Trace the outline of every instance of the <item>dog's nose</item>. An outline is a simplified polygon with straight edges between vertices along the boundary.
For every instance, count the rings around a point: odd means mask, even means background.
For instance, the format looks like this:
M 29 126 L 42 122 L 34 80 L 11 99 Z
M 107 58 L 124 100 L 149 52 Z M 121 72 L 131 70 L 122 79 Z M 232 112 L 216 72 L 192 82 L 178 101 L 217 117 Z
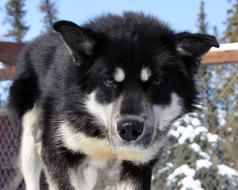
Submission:
M 123 119 L 117 123 L 117 129 L 118 133 L 123 140 L 129 141 L 136 140 L 140 137 L 143 132 L 144 125 L 143 122 L 137 121 L 139 120 L 131 119 Z

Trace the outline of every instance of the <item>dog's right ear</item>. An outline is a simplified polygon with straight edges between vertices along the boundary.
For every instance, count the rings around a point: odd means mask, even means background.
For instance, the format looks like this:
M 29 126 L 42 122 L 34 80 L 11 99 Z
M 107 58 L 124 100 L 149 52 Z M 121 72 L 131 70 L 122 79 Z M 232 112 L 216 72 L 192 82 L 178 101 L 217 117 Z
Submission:
M 68 21 L 57 21 L 53 26 L 54 30 L 60 33 L 64 41 L 66 46 L 73 58 L 73 60 L 76 64 L 80 64 L 82 60 L 82 58 L 86 58 L 92 55 L 97 39 L 96 35 L 92 30 L 87 28 L 83 28 L 72 22 Z
M 187 32 L 183 32 L 176 35 L 177 49 L 180 55 L 189 56 L 194 58 L 197 59 L 201 58 L 202 56 L 208 52 L 211 47 L 219 47 L 219 44 L 217 40 L 214 36 L 203 34 L 198 34 L 200 33 L 194 34 Z
M 178 33 L 176 36 L 176 48 L 179 55 L 184 58 L 189 58 L 189 62 L 186 65 L 187 68 L 195 72 L 196 72 L 200 64 L 202 57 L 213 47 L 219 47 L 219 44 L 216 38 L 213 36 L 205 34 L 201 34 L 197 33 L 198 34 L 194 34 L 187 32 L 181 32 L 183 33 Z

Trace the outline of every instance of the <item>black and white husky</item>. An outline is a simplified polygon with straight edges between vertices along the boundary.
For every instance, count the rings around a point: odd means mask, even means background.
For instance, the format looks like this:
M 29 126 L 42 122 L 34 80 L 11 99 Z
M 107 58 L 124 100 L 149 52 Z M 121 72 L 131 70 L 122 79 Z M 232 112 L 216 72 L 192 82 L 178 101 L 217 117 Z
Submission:
M 216 39 L 212 36 L 201 34 L 193 34 L 186 32 L 176 33 L 156 18 L 137 13 L 125 12 L 122 16 L 114 15 L 108 15 L 97 18 L 81 26 L 68 21 L 60 21 L 54 24 L 54 31 L 40 37 L 29 44 L 23 53 L 17 65 L 17 74 L 10 92 L 10 107 L 23 129 L 20 153 L 20 165 L 24 178 L 27 190 L 40 190 L 39 183 L 41 171 L 45 173 L 50 190 L 92 190 L 97 180 L 98 170 L 113 164 L 119 172 L 118 182 L 115 186 L 117 190 L 150 190 L 152 168 L 161 153 L 162 148 L 166 141 L 166 135 L 171 124 L 174 120 L 186 113 L 193 111 L 195 107 L 197 91 L 195 87 L 194 76 L 199 65 L 202 57 L 212 46 L 218 47 L 219 45 Z

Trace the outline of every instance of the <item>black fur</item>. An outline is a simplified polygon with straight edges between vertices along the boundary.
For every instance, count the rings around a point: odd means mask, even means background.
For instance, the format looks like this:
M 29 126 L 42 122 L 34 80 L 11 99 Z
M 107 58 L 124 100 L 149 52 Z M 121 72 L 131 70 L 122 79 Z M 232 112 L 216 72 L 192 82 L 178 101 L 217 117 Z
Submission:
M 46 168 L 61 190 L 73 190 L 69 183 L 66 169 L 76 167 L 87 158 L 86 154 L 73 152 L 65 147 L 60 139 L 56 137 L 55 132 L 63 120 L 68 119 L 76 131 L 82 131 L 86 136 L 101 138 L 108 138 L 108 130 L 94 122 L 95 118 L 84 108 L 85 97 L 93 91 L 97 90 L 96 100 L 103 105 L 113 102 L 120 96 L 124 96 L 120 113 L 124 115 L 131 114 L 141 114 L 144 108 L 142 104 L 145 99 L 152 104 L 167 105 L 170 101 L 170 95 L 173 91 L 181 97 L 183 106 L 183 114 L 194 110 L 194 105 L 196 101 L 197 92 L 195 87 L 194 76 L 202 56 L 213 46 L 218 46 L 216 39 L 208 35 L 185 33 L 176 33 L 156 18 L 137 13 L 127 12 L 122 16 L 112 15 L 105 15 L 89 22 L 80 27 L 73 23 L 65 21 L 61 21 L 55 24 L 54 29 L 58 32 L 51 32 L 38 38 L 29 44 L 22 56 L 17 66 L 17 74 L 10 92 L 10 106 L 20 122 L 23 115 L 35 105 L 42 109 L 41 126 L 43 130 L 42 140 L 43 144 L 42 157 Z M 130 179 L 135 184 L 137 190 L 146 190 L 150 189 L 151 172 L 156 158 L 153 158 L 149 163 L 139 166 L 129 161 L 122 161 L 121 181 Z M 159 76 L 166 83 L 158 89 L 151 86 L 150 81 L 143 83 L 137 78 L 143 65 L 151 68 L 154 76 Z M 110 76 L 117 65 L 127 71 L 127 76 L 124 81 L 109 88 L 103 83 L 104 78 Z M 182 48 L 184 52 L 179 52 L 177 47 Z M 57 139 L 57 143 L 52 143 Z

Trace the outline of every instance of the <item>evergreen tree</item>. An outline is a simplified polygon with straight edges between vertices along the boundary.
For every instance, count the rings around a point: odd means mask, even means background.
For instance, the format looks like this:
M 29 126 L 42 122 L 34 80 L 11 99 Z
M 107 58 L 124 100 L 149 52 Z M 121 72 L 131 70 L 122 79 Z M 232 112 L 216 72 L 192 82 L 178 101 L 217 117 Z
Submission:
M 211 82 L 212 72 L 214 68 L 212 68 L 208 66 L 205 66 L 200 69 L 200 74 L 199 78 L 203 79 L 199 81 L 199 84 L 198 84 L 201 90 L 202 94 L 201 101 L 202 99 L 202 105 L 204 106 L 211 105 L 211 102 L 209 98 L 212 94 L 210 93 L 212 93 L 210 85 Z M 202 0 L 200 3 L 200 8 L 199 10 L 197 24 L 199 34 L 200 33 L 206 34 L 208 31 L 208 23 L 206 20 L 207 14 L 206 16 L 205 7 L 205 2 Z M 210 109 L 210 107 L 208 107 L 208 112 L 206 113 L 209 118 L 212 118 L 212 122 L 213 121 L 217 118 L 216 117 Z M 211 119 L 207 121 L 209 122 Z M 215 116 L 215 119 L 214 118 Z
M 237 125 L 238 119 L 238 109 L 237 100 L 238 96 L 237 85 L 236 81 L 238 80 L 238 68 L 237 64 L 231 64 L 227 65 L 221 65 L 216 67 L 219 69 L 217 75 L 220 76 L 225 76 L 221 78 L 218 77 L 216 88 L 217 93 L 217 97 L 219 97 L 219 106 L 222 108 L 219 114 L 223 115 L 224 121 L 227 121 L 222 125 L 226 127 L 219 127 L 216 133 L 227 140 L 222 144 L 225 150 L 225 154 L 227 158 L 232 159 L 234 167 L 238 168 L 238 163 L 237 159 L 238 153 L 238 135 L 237 137 L 238 131 Z M 228 0 L 231 6 L 227 11 L 227 15 L 226 28 L 223 41 L 228 42 L 238 42 L 238 0 Z
M 238 40 L 238 0 L 229 0 L 230 5 L 231 3 L 231 8 L 227 10 L 227 13 L 228 17 L 226 23 L 225 23 L 227 26 L 225 33 L 225 40 L 229 42 L 237 42 Z
M 208 29 L 208 23 L 206 21 L 205 5 L 205 2 L 202 0 L 200 4 L 200 10 L 198 16 L 198 21 L 197 25 L 200 33 L 202 33 L 206 34 Z
M 26 13 L 26 12 L 24 9 L 25 4 L 25 0 L 9 0 L 6 4 L 5 6 L 7 15 L 6 20 L 10 25 L 10 29 L 8 31 L 6 35 L 7 36 L 14 38 L 14 40 L 21 43 L 25 35 L 29 28 L 25 23 L 24 21 L 24 17 Z
M 56 3 L 52 0 L 41 0 L 40 9 L 41 13 L 45 14 L 44 15 L 44 20 L 43 18 L 46 28 L 49 29 L 50 29 L 55 21 L 57 20 L 57 16 L 58 12 L 57 10 Z
M 224 158 L 224 152 L 221 144 L 222 138 L 208 130 L 209 127 L 203 124 L 203 119 L 204 115 L 200 114 L 190 114 L 175 122 L 169 133 L 170 145 L 164 153 L 153 174 L 153 189 L 156 190 L 160 189 L 167 190 L 173 190 L 177 189 L 186 190 L 209 190 L 213 189 L 226 190 L 234 190 L 238 189 L 238 171 L 228 165 L 227 161 Z
M 218 28 L 215 24 L 213 27 L 213 34 L 218 40 L 219 38 L 219 33 Z

